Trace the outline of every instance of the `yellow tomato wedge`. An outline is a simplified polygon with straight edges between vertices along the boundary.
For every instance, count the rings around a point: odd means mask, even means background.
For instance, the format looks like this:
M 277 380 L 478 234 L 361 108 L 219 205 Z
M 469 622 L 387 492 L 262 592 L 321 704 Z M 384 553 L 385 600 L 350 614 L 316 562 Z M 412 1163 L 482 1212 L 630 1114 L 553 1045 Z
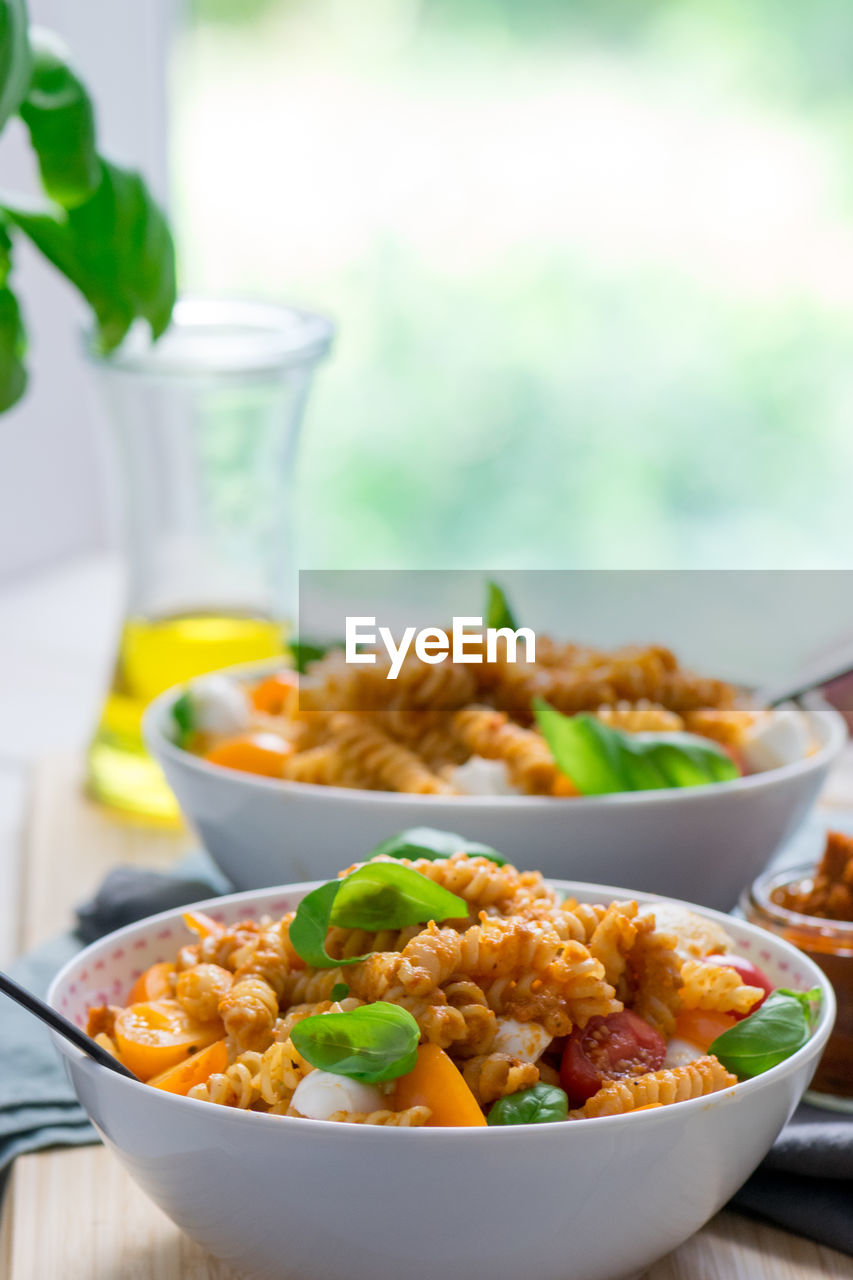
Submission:
M 186 1096 L 191 1088 L 208 1080 L 212 1074 L 225 1071 L 228 1063 L 228 1053 L 226 1040 L 222 1039 L 199 1051 L 177 1065 L 149 1079 L 148 1084 L 164 1091 Z
M 201 939 L 211 936 L 220 936 L 224 931 L 224 926 L 205 913 L 198 911 L 184 912 L 182 916 L 185 925 Z
M 225 767 L 262 776 L 281 778 L 285 762 L 294 751 L 293 745 L 281 736 L 267 732 L 257 732 L 225 739 L 205 753 L 204 757 L 207 761 Z
M 685 1010 L 678 1014 L 675 1024 L 674 1036 L 695 1045 L 705 1051 L 718 1036 L 736 1024 L 737 1020 L 732 1014 L 703 1010 Z
M 432 1114 L 426 1125 L 437 1127 L 462 1126 L 486 1126 L 486 1120 L 474 1096 L 457 1067 L 443 1050 L 433 1043 L 418 1047 L 416 1064 L 412 1071 L 397 1080 L 394 1096 L 394 1105 L 399 1111 L 418 1105 L 430 1107 Z
M 175 970 L 175 965 L 169 962 L 158 962 L 146 969 L 134 983 L 127 998 L 127 1004 L 133 1004 L 154 1001 L 171 996 L 172 990 L 170 979 Z
M 202 1024 L 192 1020 L 175 1000 L 164 1000 L 135 1003 L 121 1010 L 116 1016 L 114 1036 L 122 1062 L 141 1079 L 147 1080 L 187 1059 L 193 1051 L 203 1048 L 222 1037 L 223 1030 L 221 1022 Z
M 263 680 L 250 691 L 250 698 L 255 708 L 263 713 L 271 715 L 280 715 L 283 711 L 288 694 L 296 686 L 298 679 L 297 672 L 290 670 L 286 670 L 275 673 Z

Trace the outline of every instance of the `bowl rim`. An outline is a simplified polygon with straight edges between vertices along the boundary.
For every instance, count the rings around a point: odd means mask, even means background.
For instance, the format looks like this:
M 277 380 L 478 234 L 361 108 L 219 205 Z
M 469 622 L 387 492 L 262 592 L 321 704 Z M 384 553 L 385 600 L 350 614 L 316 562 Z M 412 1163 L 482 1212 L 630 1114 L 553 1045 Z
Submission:
M 357 803 L 369 807 L 397 806 L 404 807 L 422 803 L 437 812 L 446 807 L 448 813 L 460 807 L 469 810 L 497 808 L 539 812 L 566 807 L 567 798 L 547 796 L 418 795 L 391 791 L 372 791 L 270 778 L 216 765 L 174 744 L 164 732 L 165 719 L 174 702 L 198 676 L 163 691 L 146 708 L 141 722 L 146 747 L 161 764 L 165 761 L 207 780 L 282 796 L 321 797 L 328 804 L 337 805 Z M 733 794 L 767 790 L 829 767 L 842 750 L 848 738 L 847 725 L 841 713 L 817 696 L 812 704 L 801 709 L 826 727 L 825 741 L 810 755 L 782 766 L 730 780 L 686 787 L 571 797 L 571 810 L 579 806 L 588 811 L 628 806 L 657 804 L 676 805 L 714 795 L 724 800 Z M 245 680 L 281 668 L 281 659 L 265 659 L 219 669 L 206 675 L 225 675 Z
M 796 960 L 811 975 L 812 985 L 821 988 L 821 1007 L 817 1023 L 807 1043 L 780 1064 L 759 1075 L 714 1093 L 678 1103 L 677 1115 L 688 1115 L 681 1107 L 695 1111 L 722 1104 L 736 1098 L 742 1098 L 794 1072 L 823 1049 L 835 1023 L 836 998 L 829 980 L 810 957 L 780 937 L 737 917 L 674 898 L 590 882 L 546 877 L 546 883 L 568 895 L 593 894 L 605 901 L 636 900 L 638 904 L 675 903 L 731 929 L 742 932 Z M 181 917 L 188 910 L 212 910 L 245 902 L 262 903 L 283 894 L 308 893 L 326 881 L 308 881 L 212 897 L 154 914 L 112 932 L 83 948 L 63 966 L 51 982 L 45 1000 L 55 1009 L 58 992 L 80 964 L 97 956 L 101 948 Z M 270 1125 L 271 1118 L 303 1133 L 347 1130 L 444 1135 L 426 1141 L 447 1141 L 447 1134 L 471 1133 L 464 1128 L 373 1126 L 322 1123 L 302 1117 L 279 1116 L 228 1107 L 215 1107 L 215 1113 L 226 1123 Z M 96 1073 L 116 1086 L 145 1091 L 149 1099 L 155 1092 L 169 1106 L 210 1109 L 210 1103 L 153 1089 L 149 1084 L 121 1076 L 100 1065 L 54 1031 L 49 1032 L 61 1054 Z M 664 1106 L 647 1111 L 573 1120 L 570 1127 L 594 1124 L 617 1127 L 642 1114 L 641 1123 L 656 1123 L 676 1107 Z M 530 1134 L 531 1128 L 544 1135 L 560 1133 L 564 1121 L 536 1125 L 473 1127 L 474 1141 L 482 1141 L 484 1131 L 516 1135 L 487 1141 L 521 1141 L 519 1134 Z

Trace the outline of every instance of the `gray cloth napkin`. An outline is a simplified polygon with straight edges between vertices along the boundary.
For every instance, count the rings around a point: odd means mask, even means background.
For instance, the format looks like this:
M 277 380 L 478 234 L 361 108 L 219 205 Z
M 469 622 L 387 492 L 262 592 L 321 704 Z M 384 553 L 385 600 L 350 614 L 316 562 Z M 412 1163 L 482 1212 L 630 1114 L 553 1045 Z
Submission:
M 4 1173 L 15 1156 L 53 1146 L 82 1145 L 98 1141 L 97 1134 L 80 1107 L 63 1064 L 41 1022 L 10 999 L 0 996 L 0 1192 Z M 230 886 L 204 855 L 193 855 L 180 864 L 179 874 L 167 875 L 125 867 L 116 868 L 107 877 L 92 901 L 79 908 L 77 933 L 65 933 L 16 961 L 9 971 L 16 981 L 39 996 L 44 996 L 54 975 L 84 944 L 123 925 L 159 911 L 229 891 Z
M 798 1109 L 759 1168 L 734 1197 L 729 1207 L 762 1217 L 779 1226 L 853 1256 L 853 1117 L 820 1109 L 804 1103 Z
M 853 1256 L 853 1120 L 803 1104 L 756 1173 L 733 1198 L 729 1207 L 763 1218 Z M 97 1135 L 76 1101 L 64 1068 L 41 1023 L 9 1000 L 0 1000 L 0 1175 L 16 1155 L 52 1146 L 79 1145 L 97 1141 Z M 174 877 L 119 867 L 107 877 L 93 900 L 79 909 L 79 929 L 88 941 L 148 914 L 224 892 L 230 887 L 206 856 L 201 853 L 183 861 Z M 80 937 L 67 933 L 20 960 L 11 971 L 15 979 L 43 996 L 53 974 L 81 945 Z

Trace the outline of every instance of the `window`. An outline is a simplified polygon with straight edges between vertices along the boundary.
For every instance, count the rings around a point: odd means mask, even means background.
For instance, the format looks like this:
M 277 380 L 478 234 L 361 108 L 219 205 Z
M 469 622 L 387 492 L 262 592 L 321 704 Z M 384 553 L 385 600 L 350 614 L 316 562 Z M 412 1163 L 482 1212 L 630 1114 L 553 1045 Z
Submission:
M 172 169 L 186 284 L 202 292 L 252 293 L 306 303 L 336 316 L 341 330 L 333 361 L 320 372 L 306 425 L 300 468 L 300 562 L 306 566 L 827 566 L 846 563 L 853 549 L 848 473 L 853 456 L 853 227 L 847 111 L 853 100 L 853 62 L 847 7 L 838 0 L 816 0 L 806 8 L 773 2 L 595 0 L 196 0 L 174 53 Z

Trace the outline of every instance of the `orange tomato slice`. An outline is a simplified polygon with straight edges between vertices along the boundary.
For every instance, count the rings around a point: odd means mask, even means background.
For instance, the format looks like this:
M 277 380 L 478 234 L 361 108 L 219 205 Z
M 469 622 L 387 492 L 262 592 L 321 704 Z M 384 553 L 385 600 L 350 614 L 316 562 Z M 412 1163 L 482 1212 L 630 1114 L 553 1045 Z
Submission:
M 397 1079 L 393 1103 L 398 1111 L 420 1105 L 430 1106 L 432 1114 L 426 1125 L 435 1127 L 456 1126 L 486 1126 L 486 1118 L 461 1073 L 446 1053 L 435 1044 L 424 1044 L 418 1048 L 416 1065 L 411 1072 Z
M 175 1000 L 163 1000 L 135 1003 L 121 1010 L 116 1016 L 114 1036 L 122 1061 L 142 1080 L 147 1080 L 185 1060 L 195 1050 L 205 1047 L 223 1035 L 221 1022 L 202 1024 L 192 1020 Z
M 225 767 L 258 775 L 282 778 L 284 763 L 294 752 L 293 744 L 276 734 L 265 732 L 257 732 L 225 739 L 205 753 L 204 757 L 207 761 Z
M 153 1087 L 176 1094 L 186 1096 L 191 1088 L 207 1081 L 212 1074 L 224 1071 L 228 1064 L 228 1053 L 226 1039 L 217 1041 L 175 1066 L 149 1079 L 148 1083 Z
M 701 1010 L 686 1010 L 678 1014 L 675 1024 L 674 1035 L 691 1043 L 705 1051 L 718 1036 L 736 1024 L 737 1020 L 732 1014 Z
M 204 912 L 197 911 L 189 912 L 182 913 L 183 920 L 188 929 L 197 934 L 202 940 L 209 936 L 220 936 L 225 930 L 223 925 Z
M 288 694 L 296 686 L 298 679 L 297 672 L 290 670 L 284 670 L 275 673 L 262 681 L 250 691 L 250 697 L 253 705 L 257 710 L 270 715 L 280 715 L 283 711 Z
M 127 1003 L 131 1004 L 154 1001 L 171 996 L 172 992 L 170 977 L 175 971 L 175 965 L 169 962 L 158 962 L 146 969 L 134 983 L 127 998 Z

